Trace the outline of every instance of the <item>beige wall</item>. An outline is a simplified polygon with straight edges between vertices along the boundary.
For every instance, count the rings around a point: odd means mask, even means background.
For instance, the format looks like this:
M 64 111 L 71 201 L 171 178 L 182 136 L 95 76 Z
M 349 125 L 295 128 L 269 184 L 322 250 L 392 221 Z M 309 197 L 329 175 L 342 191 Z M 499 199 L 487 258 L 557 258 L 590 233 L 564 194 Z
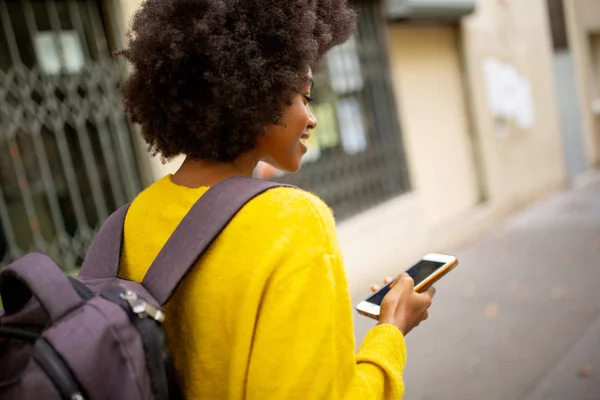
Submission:
M 449 27 L 409 27 L 396 24 L 389 28 L 392 70 L 399 110 L 402 133 L 413 189 L 421 195 L 426 217 L 430 224 L 439 223 L 464 211 L 476 204 L 479 197 L 470 134 L 456 29 Z
M 130 20 L 136 10 L 138 9 L 142 2 L 142 0 L 120 0 L 119 2 L 123 19 L 125 22 L 125 27 L 129 27 Z
M 460 28 L 389 23 L 391 66 L 406 153 L 414 189 L 422 199 L 426 221 L 431 227 L 453 218 L 477 204 L 482 192 L 490 203 L 498 207 L 513 203 L 521 203 L 565 182 L 566 175 L 553 73 L 553 57 L 546 4 L 544 0 L 507 0 L 500 2 L 493 0 L 479 0 L 476 13 L 464 19 Z M 513 67 L 531 84 L 534 123 L 522 129 L 510 118 L 504 126 L 492 113 L 489 107 L 483 65 L 491 57 Z M 476 171 L 482 175 L 482 183 L 478 183 Z
M 493 0 L 480 0 L 475 14 L 465 19 L 462 25 L 463 33 L 463 42 L 471 91 L 474 120 L 474 125 L 479 138 L 481 155 L 484 166 L 486 186 L 490 202 L 499 204 L 522 201 L 550 188 L 562 184 L 565 179 L 565 167 L 553 73 L 553 58 L 546 0 L 507 0 L 500 2 Z M 506 131 L 500 131 L 488 106 L 484 81 L 483 64 L 488 57 L 493 57 L 516 68 L 519 74 L 529 80 L 532 90 L 532 99 L 535 121 L 529 129 L 519 129 L 514 122 L 509 122 Z
M 564 0 L 565 16 L 567 26 L 569 46 L 574 60 L 579 96 L 579 105 L 582 118 L 582 127 L 587 158 L 589 166 L 600 166 L 600 111 L 594 112 L 594 103 L 600 100 L 600 48 L 600 38 L 600 2 L 596 0 Z
M 553 73 L 553 58 L 547 10 L 544 0 L 480 0 L 475 14 L 463 20 L 459 28 L 444 26 L 427 26 L 393 22 L 389 23 L 390 63 L 407 160 L 414 191 L 373 209 L 341 224 L 338 229 L 346 261 L 352 293 L 357 297 L 365 295 L 365 283 L 375 281 L 384 274 L 395 274 L 427 251 L 451 251 L 459 244 L 478 237 L 502 218 L 563 185 L 566 175 Z M 530 81 L 535 119 L 530 127 L 521 130 L 511 119 L 503 132 L 497 130 L 496 120 L 488 106 L 483 64 L 489 56 L 515 67 L 518 74 Z M 483 175 L 483 183 L 479 186 L 475 168 Z M 483 190 L 488 200 L 479 204 L 479 196 Z
M 578 18 L 580 22 L 580 28 L 587 31 L 600 31 L 600 3 L 596 0 L 564 0 L 566 7 L 576 7 Z
M 565 183 L 566 175 L 555 91 L 548 16 L 544 0 L 479 0 L 477 13 L 463 20 L 459 31 L 449 27 L 431 27 L 393 23 L 389 24 L 390 60 L 408 166 L 415 190 L 339 225 L 340 239 L 345 256 L 352 293 L 357 297 L 365 295 L 365 282 L 375 281 L 383 275 L 396 273 L 427 251 L 451 251 L 459 244 L 478 237 L 505 216 L 551 192 Z M 482 63 L 489 57 L 493 57 L 513 67 L 531 83 L 535 121 L 528 129 L 521 129 L 512 121 L 502 133 L 497 130 L 495 118 L 489 110 Z M 478 162 L 484 179 L 480 189 L 474 169 Z M 483 188 L 488 200 L 478 204 L 478 195 Z

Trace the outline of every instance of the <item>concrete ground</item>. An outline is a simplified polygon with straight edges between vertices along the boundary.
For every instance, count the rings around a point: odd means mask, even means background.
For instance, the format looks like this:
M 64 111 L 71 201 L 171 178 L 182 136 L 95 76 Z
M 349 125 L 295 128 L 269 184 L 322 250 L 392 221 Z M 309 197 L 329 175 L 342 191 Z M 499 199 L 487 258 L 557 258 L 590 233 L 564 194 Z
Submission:
M 407 336 L 408 364 L 405 372 L 406 400 L 600 400 L 600 173 L 591 173 L 574 188 L 551 196 L 506 221 L 475 243 L 455 250 L 461 265 L 436 285 L 437 294 L 430 312 L 430 318 Z M 373 324 L 369 319 L 355 314 L 357 340 L 359 341 Z

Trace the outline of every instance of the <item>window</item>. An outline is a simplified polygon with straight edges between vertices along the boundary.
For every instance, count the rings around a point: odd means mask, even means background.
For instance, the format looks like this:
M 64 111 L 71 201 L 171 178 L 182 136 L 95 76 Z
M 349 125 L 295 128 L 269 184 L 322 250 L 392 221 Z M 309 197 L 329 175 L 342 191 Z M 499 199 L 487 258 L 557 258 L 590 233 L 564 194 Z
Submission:
M 382 202 L 409 189 L 404 157 L 401 143 L 394 98 L 388 69 L 387 48 L 384 32 L 385 23 L 380 3 L 364 1 L 356 4 L 359 14 L 359 30 L 357 35 L 344 44 L 333 49 L 327 56 L 322 70 L 315 75 L 315 84 L 313 92 L 314 102 L 311 106 L 319 124 L 311 136 L 309 150 L 304 159 L 302 169 L 298 174 L 274 176 L 273 180 L 292 184 L 313 192 L 322 197 L 334 209 L 338 221 Z

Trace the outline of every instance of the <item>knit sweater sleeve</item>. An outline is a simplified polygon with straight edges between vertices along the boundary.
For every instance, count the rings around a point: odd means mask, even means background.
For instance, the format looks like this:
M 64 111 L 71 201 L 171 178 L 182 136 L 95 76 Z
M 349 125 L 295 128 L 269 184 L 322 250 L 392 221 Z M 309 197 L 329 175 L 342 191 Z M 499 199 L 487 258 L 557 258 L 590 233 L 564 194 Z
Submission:
M 351 400 L 400 399 L 404 391 L 402 375 L 406 359 L 406 349 L 403 336 L 398 329 L 390 325 L 378 325 L 368 333 L 356 355 L 355 350 L 351 303 L 341 253 L 338 246 L 333 218 L 328 212 L 306 213 L 311 207 L 303 207 L 304 226 L 311 225 L 310 219 L 317 219 L 305 238 L 290 241 L 290 246 L 299 246 L 293 249 L 287 248 L 286 253 L 302 254 L 301 246 L 312 246 L 310 253 L 315 256 L 308 260 L 298 257 L 286 258 L 274 273 L 265 291 L 254 333 L 253 347 L 249 363 L 246 390 L 246 399 L 338 399 Z M 315 246 L 322 246 L 321 251 L 316 251 Z

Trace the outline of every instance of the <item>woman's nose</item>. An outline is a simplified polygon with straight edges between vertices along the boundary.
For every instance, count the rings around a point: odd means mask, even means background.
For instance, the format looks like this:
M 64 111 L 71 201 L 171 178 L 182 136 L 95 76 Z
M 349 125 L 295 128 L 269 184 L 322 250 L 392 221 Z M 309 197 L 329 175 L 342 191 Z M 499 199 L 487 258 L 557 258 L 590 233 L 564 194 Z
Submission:
M 309 114 L 308 127 L 310 129 L 314 129 L 317 127 L 318 123 L 317 119 L 313 113 L 312 110 L 309 110 L 310 116 Z

